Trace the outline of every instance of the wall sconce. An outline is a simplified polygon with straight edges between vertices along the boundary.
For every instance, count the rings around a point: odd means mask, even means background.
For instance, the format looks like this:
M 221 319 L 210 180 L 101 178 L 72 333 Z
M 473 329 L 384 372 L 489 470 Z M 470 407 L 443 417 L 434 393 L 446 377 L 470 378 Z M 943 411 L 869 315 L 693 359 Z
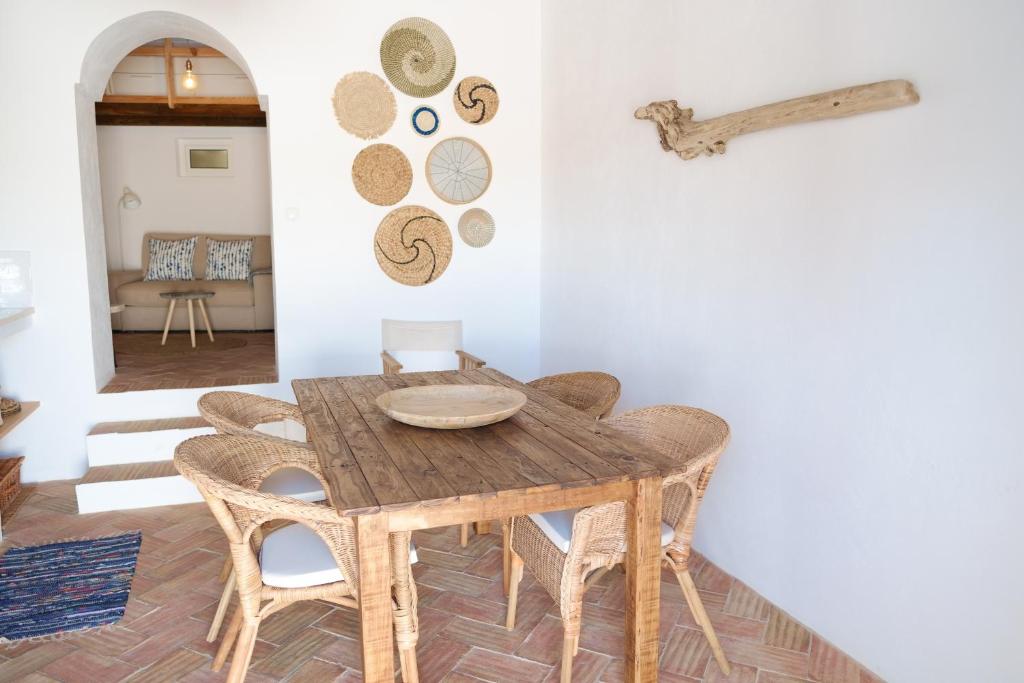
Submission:
M 142 204 L 141 198 L 128 187 L 124 186 L 122 195 L 119 200 L 119 205 L 129 209 L 138 209 Z

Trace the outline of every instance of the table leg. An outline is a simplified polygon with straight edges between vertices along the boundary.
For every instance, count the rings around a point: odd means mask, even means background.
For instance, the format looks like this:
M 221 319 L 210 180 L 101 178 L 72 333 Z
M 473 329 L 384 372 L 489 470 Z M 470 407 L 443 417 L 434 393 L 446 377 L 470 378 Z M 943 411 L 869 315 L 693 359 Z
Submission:
M 661 557 L 660 536 L 662 497 L 662 478 L 655 477 L 637 481 L 634 486 L 634 497 L 627 502 L 627 542 L 625 598 L 626 606 L 625 679 L 628 683 L 652 683 L 657 681 L 657 667 L 659 642 L 660 561 Z
M 176 303 L 176 299 L 170 299 L 168 310 L 162 337 L 161 346 L 165 345 L 172 319 Z
M 189 328 L 192 348 L 196 348 L 195 327 L 194 309 L 193 302 L 190 298 L 188 301 L 187 299 L 188 308 Z
M 356 537 L 359 567 L 359 600 L 363 671 L 363 680 L 367 683 L 394 683 L 394 648 L 392 626 L 391 565 L 388 528 L 388 518 L 385 512 L 356 517 Z
M 204 300 L 200 299 L 197 301 L 210 341 L 213 342 L 214 340 L 214 336 L 212 332 L 212 327 L 210 323 L 205 305 Z

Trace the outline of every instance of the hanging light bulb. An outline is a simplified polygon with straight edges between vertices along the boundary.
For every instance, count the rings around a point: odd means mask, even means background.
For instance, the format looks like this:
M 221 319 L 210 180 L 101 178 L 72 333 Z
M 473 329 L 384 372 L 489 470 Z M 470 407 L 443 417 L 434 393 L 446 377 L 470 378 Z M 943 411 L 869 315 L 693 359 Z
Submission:
M 198 82 L 193 72 L 191 59 L 187 59 L 184 75 L 182 82 L 183 87 L 188 90 L 193 90 L 197 88 Z

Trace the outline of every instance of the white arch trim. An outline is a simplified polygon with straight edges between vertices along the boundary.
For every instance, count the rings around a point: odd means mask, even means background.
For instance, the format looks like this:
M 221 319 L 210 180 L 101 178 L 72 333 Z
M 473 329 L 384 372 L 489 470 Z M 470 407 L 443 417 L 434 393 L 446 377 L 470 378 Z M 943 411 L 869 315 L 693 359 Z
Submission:
M 169 37 L 191 39 L 217 49 L 230 59 L 246 74 L 258 94 L 259 89 L 247 64 L 233 44 L 216 30 L 202 22 L 182 14 L 164 11 L 149 11 L 133 15 L 120 20 L 107 28 L 94 39 L 87 50 L 83 60 L 79 83 L 85 95 L 95 101 L 101 100 L 110 76 L 119 62 L 132 50 L 145 43 Z M 265 108 L 261 97 L 261 108 Z

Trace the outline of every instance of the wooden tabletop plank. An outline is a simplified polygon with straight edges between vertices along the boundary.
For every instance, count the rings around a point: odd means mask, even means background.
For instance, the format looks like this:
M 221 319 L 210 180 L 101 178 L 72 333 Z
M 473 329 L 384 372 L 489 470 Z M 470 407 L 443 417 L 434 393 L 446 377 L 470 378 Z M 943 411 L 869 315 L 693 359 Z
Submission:
M 379 505 L 352 452 L 345 440 L 337 433 L 336 425 L 323 398 L 313 380 L 293 380 L 292 386 L 303 414 L 303 419 L 310 436 L 315 445 L 324 475 L 329 485 L 332 502 L 339 509 L 348 510 L 355 514 L 377 510 Z
M 623 477 L 623 472 L 587 451 L 563 440 L 553 444 L 548 443 L 559 437 L 557 433 L 540 429 L 517 414 L 499 423 L 478 429 L 490 431 L 538 466 L 553 475 L 557 483 L 565 485 L 612 480 Z M 400 381 L 408 385 L 417 386 L 440 383 L 474 383 L 474 379 L 487 384 L 501 384 L 491 378 L 464 371 L 409 373 L 393 376 L 402 377 Z
M 655 475 L 678 469 L 678 464 L 631 438 L 499 372 L 489 371 L 455 371 L 297 380 L 293 384 L 307 420 L 314 445 L 326 454 L 321 457 L 326 470 L 335 469 L 329 478 L 336 506 L 347 514 L 363 514 L 369 499 L 379 508 L 394 511 L 417 505 L 434 507 L 447 503 L 465 504 L 503 493 L 519 495 L 553 488 L 571 489 Z M 437 430 L 409 426 L 388 418 L 376 404 L 376 397 L 387 391 L 412 386 L 474 383 L 506 386 L 524 392 L 529 400 L 517 415 L 496 424 L 471 429 Z
M 529 400 L 521 411 L 504 422 L 516 426 L 533 440 L 526 440 L 521 436 L 505 431 L 505 437 L 520 446 L 525 446 L 532 455 L 539 458 L 534 464 L 543 468 L 548 467 L 558 480 L 568 481 L 565 477 L 575 481 L 587 476 L 603 480 L 619 477 L 625 473 L 622 468 L 615 466 L 614 462 L 603 459 L 554 430 L 547 424 L 531 417 L 527 411 L 528 407 L 543 411 Z M 461 371 L 456 373 L 430 373 L 434 379 L 443 383 L 484 384 L 503 386 L 500 382 L 490 377 L 469 371 Z
M 339 381 L 335 379 L 318 379 L 315 383 L 326 403 L 340 433 L 348 444 L 366 480 L 380 506 L 421 501 L 390 456 L 373 434 Z
M 395 425 L 395 429 L 415 444 L 417 448 L 430 463 L 447 487 L 451 488 L 457 496 L 494 493 L 495 488 L 469 463 L 464 460 L 460 454 L 452 452 L 451 446 L 441 436 L 441 430 L 416 427 L 396 422 L 382 413 L 380 414 Z M 400 379 L 395 380 L 399 375 L 384 375 L 357 378 L 363 382 L 377 395 L 394 389 L 410 386 Z
M 644 444 L 633 437 L 600 421 L 589 419 L 584 423 L 578 419 L 582 413 L 533 387 L 524 384 L 492 368 L 483 368 L 464 373 L 470 379 L 490 379 L 502 385 L 522 391 L 528 396 L 529 401 L 523 410 L 561 432 L 581 445 L 604 457 L 620 462 L 622 466 L 637 472 L 647 472 L 647 465 L 655 465 L 665 474 L 685 468 L 685 463 L 662 453 Z
M 506 488 L 518 488 L 531 485 L 528 480 L 518 481 L 511 484 L 499 474 L 493 477 L 496 481 L 485 475 L 479 459 L 482 454 L 471 442 L 451 438 L 447 430 L 436 430 L 403 425 L 409 435 L 447 480 L 451 486 L 461 494 L 476 494 L 489 493 Z M 418 373 L 381 376 L 381 380 L 393 388 L 405 388 L 411 386 L 426 386 L 430 380 Z
M 454 497 L 458 494 L 420 450 L 406 432 L 407 425 L 394 421 L 381 412 L 375 402 L 376 397 L 391 389 L 377 377 L 362 378 L 356 377 L 346 377 L 339 380 L 366 423 L 403 474 L 406 480 L 421 500 L 436 500 Z
M 555 479 L 500 439 L 493 436 L 489 439 L 485 436 L 491 433 L 485 429 L 443 430 L 446 438 L 481 475 L 497 490 L 510 490 L 529 487 L 535 484 L 555 483 Z M 458 383 L 461 373 L 431 373 L 423 375 L 406 375 L 407 380 L 418 386 Z

